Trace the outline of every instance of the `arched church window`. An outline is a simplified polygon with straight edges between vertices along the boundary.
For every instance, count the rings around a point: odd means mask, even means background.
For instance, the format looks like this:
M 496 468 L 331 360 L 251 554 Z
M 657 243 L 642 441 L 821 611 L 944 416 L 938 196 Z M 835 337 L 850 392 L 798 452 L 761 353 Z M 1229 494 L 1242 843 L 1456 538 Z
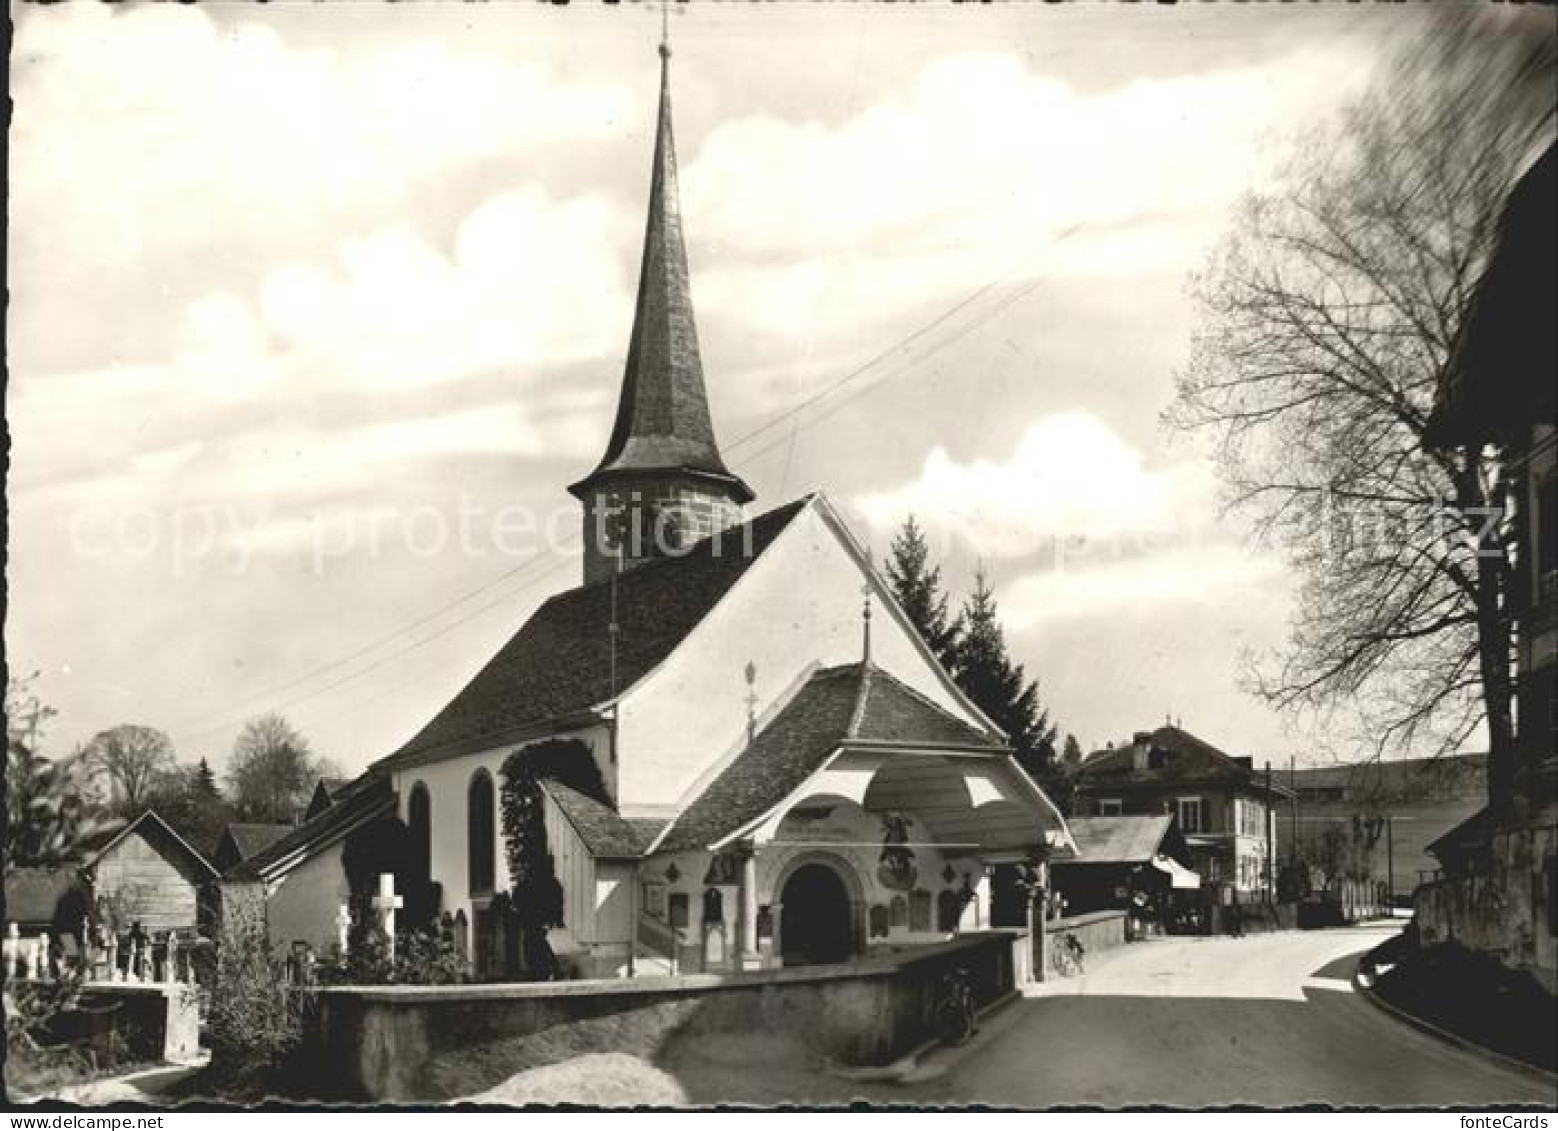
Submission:
M 472 777 L 468 791 L 468 867 L 469 889 L 472 894 L 490 894 L 494 886 L 495 850 L 495 799 L 493 782 L 490 774 L 484 769 L 479 769 Z
M 703 901 L 703 920 L 705 924 L 723 922 L 723 900 L 722 893 L 716 888 L 709 888 L 704 892 Z
M 417 877 L 424 880 L 430 875 L 431 843 L 431 811 L 429 790 L 425 783 L 418 781 L 412 787 L 408 801 L 407 822 L 410 831 L 414 865 Z

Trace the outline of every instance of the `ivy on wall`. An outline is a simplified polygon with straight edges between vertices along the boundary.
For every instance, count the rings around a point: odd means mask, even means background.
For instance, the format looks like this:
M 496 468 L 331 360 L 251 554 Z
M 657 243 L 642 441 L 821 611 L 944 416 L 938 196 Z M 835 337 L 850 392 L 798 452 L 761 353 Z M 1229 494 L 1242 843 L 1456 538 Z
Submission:
M 553 780 L 602 801 L 606 790 L 588 744 L 576 739 L 549 739 L 517 749 L 502 764 L 500 810 L 511 887 L 512 910 L 528 933 L 564 925 L 563 889 L 557 879 L 545 829 L 541 780 Z

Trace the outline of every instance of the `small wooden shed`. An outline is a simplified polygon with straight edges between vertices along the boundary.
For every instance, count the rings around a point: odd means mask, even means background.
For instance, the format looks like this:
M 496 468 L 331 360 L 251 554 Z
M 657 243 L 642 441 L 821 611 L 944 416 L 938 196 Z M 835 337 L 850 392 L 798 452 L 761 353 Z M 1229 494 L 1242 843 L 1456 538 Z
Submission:
M 138 921 L 147 932 L 190 931 L 201 925 L 202 891 L 218 877 L 215 868 L 153 811 L 148 810 L 120 828 L 107 830 L 87 844 L 82 870 L 90 878 L 92 894 L 100 912 L 124 930 Z

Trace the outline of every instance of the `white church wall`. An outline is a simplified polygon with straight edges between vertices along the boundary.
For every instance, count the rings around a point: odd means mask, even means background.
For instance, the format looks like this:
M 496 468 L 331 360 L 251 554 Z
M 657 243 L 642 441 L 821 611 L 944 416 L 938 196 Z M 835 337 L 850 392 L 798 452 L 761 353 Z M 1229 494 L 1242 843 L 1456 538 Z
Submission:
M 319 954 L 329 953 L 338 940 L 336 923 L 340 906 L 348 901 L 350 890 L 342 860 L 344 839 L 320 851 L 267 886 L 267 927 L 273 945 L 284 949 L 296 941 L 308 941 Z
M 666 662 L 623 698 L 620 715 L 619 807 L 628 815 L 668 814 L 708 769 L 734 752 L 744 736 L 747 720 L 746 664 L 754 663 L 758 711 L 764 711 L 809 665 L 832 666 L 862 659 L 863 572 L 814 504 L 800 515 Z M 973 720 L 908 632 L 877 599 L 872 622 L 873 662 L 955 715 Z
M 453 915 L 463 908 L 469 921 L 473 915 L 469 885 L 467 800 L 470 783 L 478 769 L 485 769 L 494 781 L 494 892 L 507 890 L 510 884 L 504 847 L 501 814 L 502 764 L 515 749 L 549 738 L 577 739 L 589 745 L 598 762 L 610 759 L 606 748 L 610 740 L 605 727 L 594 727 L 552 736 L 544 736 L 394 772 L 393 777 L 401 820 L 409 820 L 408 808 L 411 789 L 419 780 L 428 788 L 430 820 L 430 879 L 442 885 L 442 909 Z

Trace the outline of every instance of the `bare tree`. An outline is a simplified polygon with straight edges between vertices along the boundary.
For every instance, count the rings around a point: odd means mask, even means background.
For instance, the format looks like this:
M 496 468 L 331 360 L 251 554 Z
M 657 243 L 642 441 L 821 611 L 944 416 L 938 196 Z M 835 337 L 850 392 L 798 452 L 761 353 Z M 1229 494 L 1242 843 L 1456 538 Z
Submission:
M 247 721 L 236 739 L 228 772 L 230 801 L 241 817 L 245 819 L 286 823 L 295 820 L 303 810 L 316 781 L 330 773 L 331 765 L 314 755 L 306 738 L 281 715 L 270 713 Z
M 119 816 L 135 816 L 144 808 L 159 782 L 176 769 L 173 745 L 165 733 L 152 727 L 130 724 L 123 724 L 99 733 L 87 744 L 82 753 L 84 764 L 93 775 L 105 781 L 108 786 L 108 805 Z
M 1213 433 L 1231 505 L 1252 515 L 1261 536 L 1280 541 L 1302 581 L 1287 648 L 1252 663 L 1252 688 L 1279 708 L 1347 714 L 1374 753 L 1424 742 L 1441 751 L 1456 748 L 1485 723 L 1490 747 L 1490 779 L 1513 772 L 1512 635 L 1507 603 L 1512 584 L 1507 473 L 1495 450 L 1432 451 L 1424 443 L 1425 429 L 1510 189 L 1552 127 L 1554 62 L 1550 13 L 1444 12 L 1421 38 L 1403 47 L 1341 119 L 1303 136 L 1276 187 L 1248 199 L 1207 268 L 1191 283 L 1201 320 L 1167 422 Z

